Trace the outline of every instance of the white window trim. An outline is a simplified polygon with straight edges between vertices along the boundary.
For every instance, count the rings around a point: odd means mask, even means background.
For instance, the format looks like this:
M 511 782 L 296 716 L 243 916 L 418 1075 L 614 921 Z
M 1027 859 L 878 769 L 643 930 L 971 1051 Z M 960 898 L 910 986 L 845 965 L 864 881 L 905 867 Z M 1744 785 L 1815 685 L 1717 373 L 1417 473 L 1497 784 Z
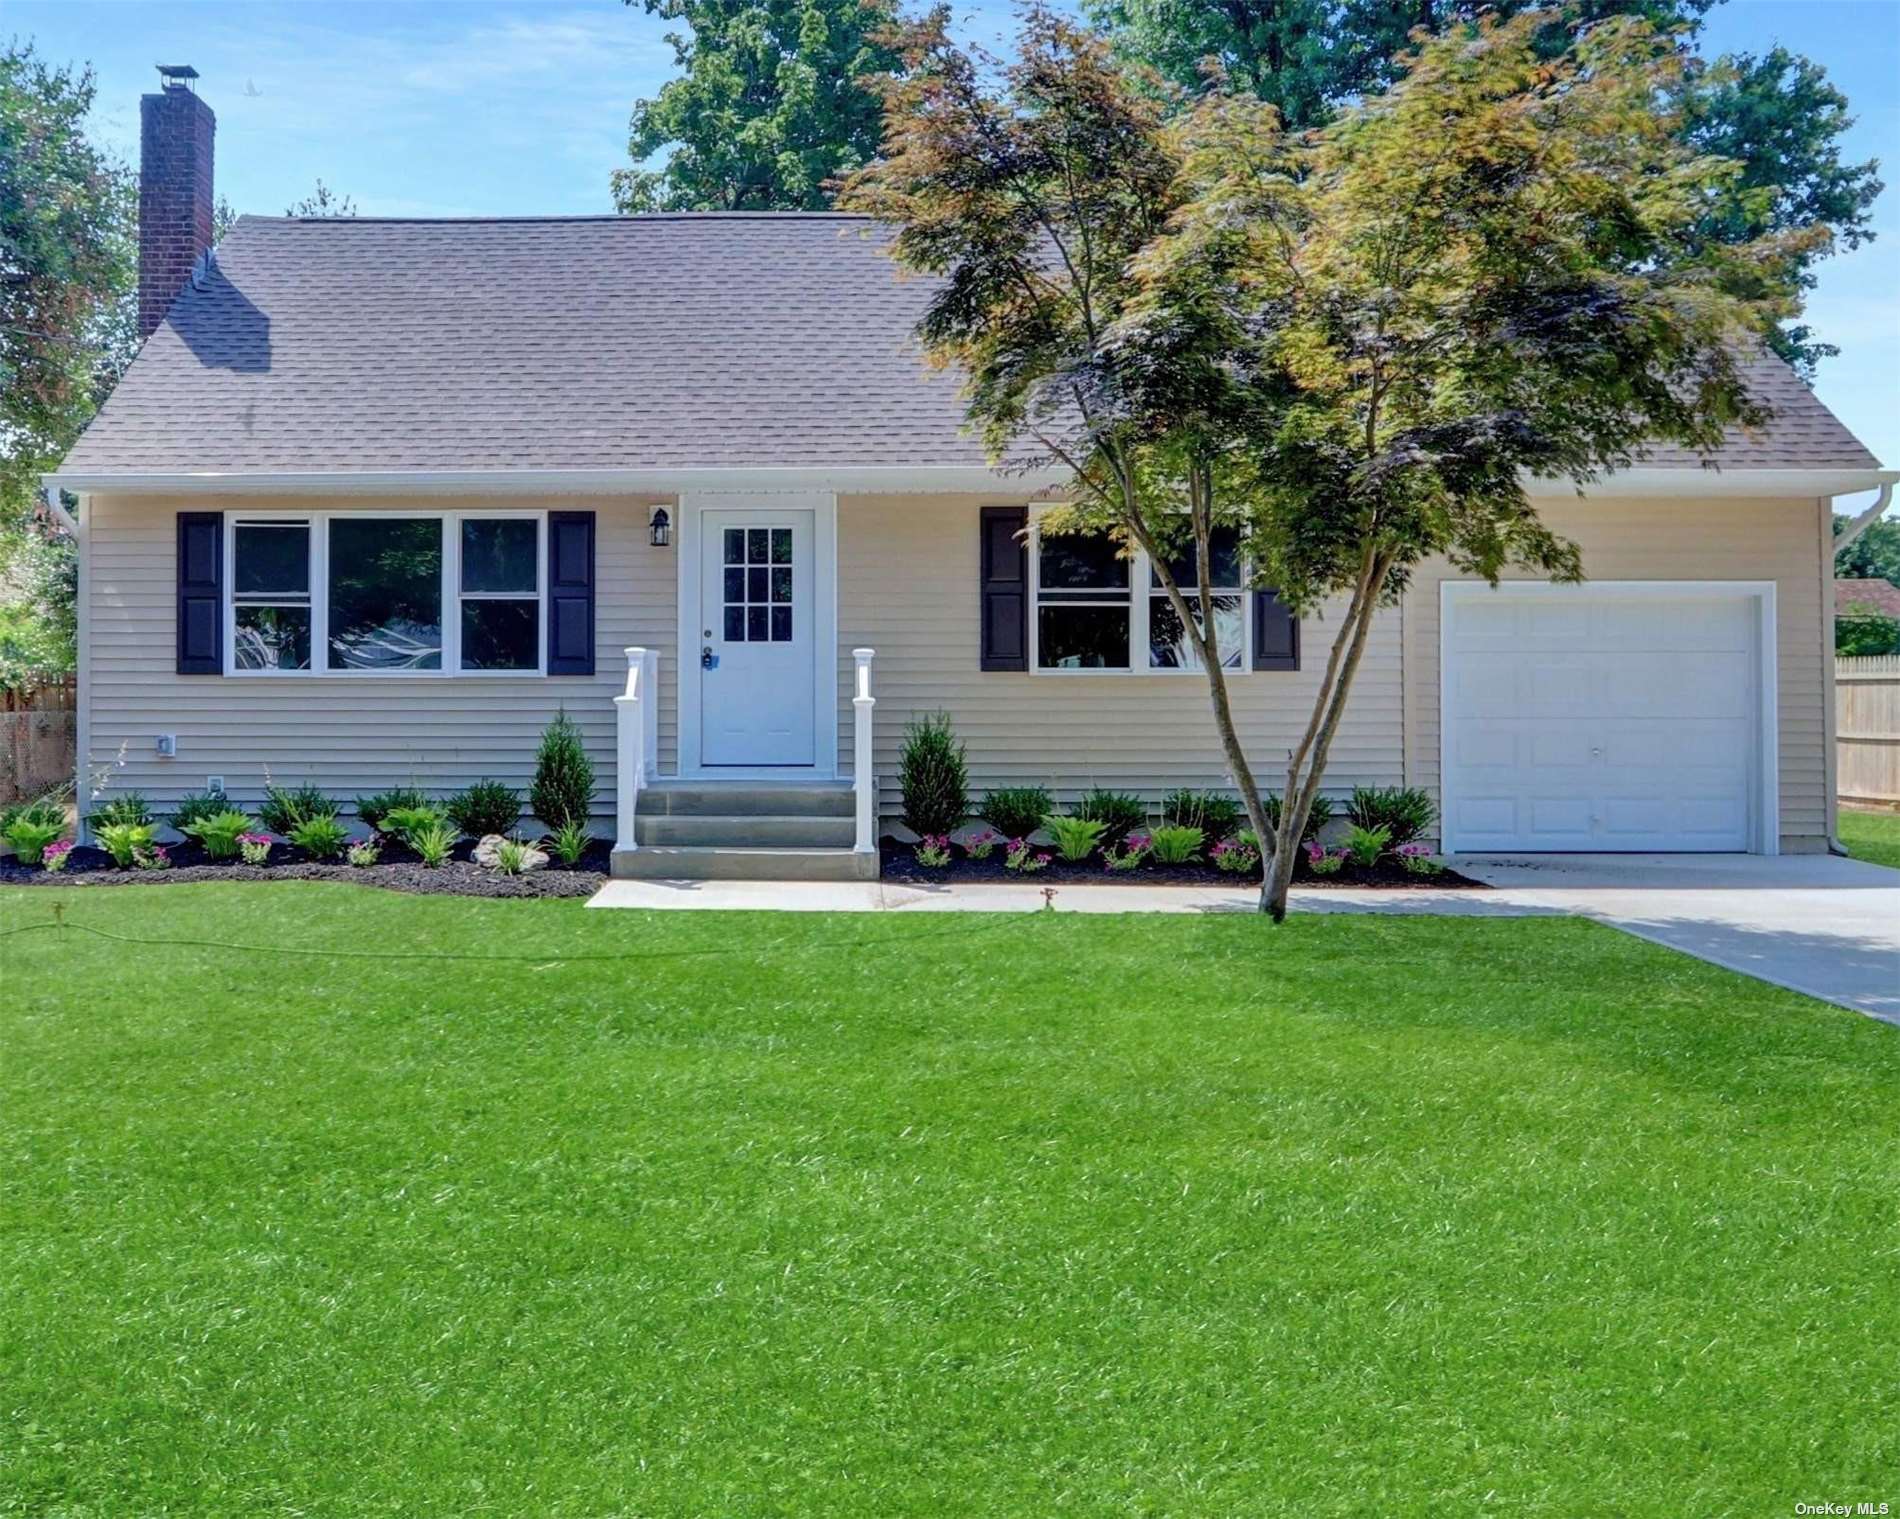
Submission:
M 547 511 L 539 509 L 434 510 L 393 508 L 369 510 L 235 510 L 224 513 L 224 583 L 222 608 L 225 676 L 240 679 L 411 680 L 472 679 L 527 679 L 547 675 Z M 328 664 L 328 606 L 329 524 L 336 520 L 372 519 L 436 519 L 443 536 L 441 588 L 442 668 L 403 670 L 331 669 Z M 517 670 L 461 670 L 461 604 L 460 571 L 461 525 L 466 520 L 530 520 L 536 523 L 536 666 Z M 237 668 L 236 661 L 235 537 L 239 523 L 297 522 L 309 524 L 311 538 L 309 556 L 311 628 L 311 668 L 301 670 Z M 471 593 L 471 600 L 531 599 L 520 593 Z
M 1149 665 L 1151 597 L 1165 595 L 1164 589 L 1152 586 L 1151 560 L 1144 550 L 1134 548 L 1130 562 L 1130 665 L 1123 668 L 1045 668 L 1040 665 L 1040 617 L 1042 590 L 1040 578 L 1040 518 L 1047 512 L 1060 509 L 1059 503 L 1031 508 L 1029 544 L 1028 668 L 1033 675 L 1066 678 L 1107 678 L 1200 676 L 1204 673 L 1198 663 L 1169 667 Z M 1229 678 L 1252 673 L 1252 616 L 1249 601 L 1253 588 L 1244 582 L 1236 591 L 1242 598 L 1239 664 L 1223 669 Z M 1122 607 L 1121 601 L 1089 601 L 1078 598 L 1058 605 Z

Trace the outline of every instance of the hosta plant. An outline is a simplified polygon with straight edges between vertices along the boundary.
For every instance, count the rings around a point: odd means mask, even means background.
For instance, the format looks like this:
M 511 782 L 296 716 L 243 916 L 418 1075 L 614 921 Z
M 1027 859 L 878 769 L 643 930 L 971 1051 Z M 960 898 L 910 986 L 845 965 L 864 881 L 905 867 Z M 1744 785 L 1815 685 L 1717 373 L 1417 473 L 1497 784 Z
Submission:
M 383 831 L 388 814 L 397 809 L 427 806 L 427 797 L 416 787 L 397 787 L 385 791 L 355 798 L 355 807 L 358 817 L 366 827 L 378 832 Z
M 240 851 L 239 839 L 256 828 L 254 820 L 240 811 L 227 807 L 219 811 L 202 815 L 197 820 L 186 823 L 180 831 L 198 840 L 208 857 L 215 860 L 235 859 Z
M 1150 837 L 1154 856 L 1159 863 L 1173 865 L 1186 864 L 1198 859 L 1206 836 L 1201 827 L 1171 825 L 1154 828 Z
M 42 864 L 46 848 L 59 839 L 65 828 L 63 817 L 51 822 L 31 815 L 21 815 L 13 820 L 5 830 L 5 838 L 12 846 L 20 863 L 29 866 Z
M 118 822 L 95 826 L 94 832 L 99 845 L 109 855 L 117 869 L 130 869 L 139 863 L 139 857 L 150 852 L 153 846 L 154 827 L 149 823 Z
M 395 835 L 412 849 L 416 849 L 415 836 L 420 833 L 435 828 L 448 826 L 448 817 L 445 807 L 425 803 L 418 805 L 392 808 L 384 814 L 382 831 Z
M 1375 828 L 1365 828 L 1356 825 L 1350 828 L 1344 842 L 1345 851 L 1355 864 L 1363 868 L 1372 868 L 1386 851 L 1390 843 L 1390 830 L 1382 825 Z
M 1065 860 L 1073 862 L 1085 860 L 1097 848 L 1110 825 L 1103 820 L 1069 815 L 1049 814 L 1042 819 L 1042 824 L 1055 842 L 1057 852 Z
M 343 851 L 348 837 L 346 827 L 334 816 L 312 816 L 303 820 L 290 830 L 289 837 L 291 843 L 315 860 L 324 861 L 335 859 Z
M 914 853 L 918 865 L 934 869 L 946 867 L 951 861 L 950 839 L 946 834 L 924 835 L 915 848 Z

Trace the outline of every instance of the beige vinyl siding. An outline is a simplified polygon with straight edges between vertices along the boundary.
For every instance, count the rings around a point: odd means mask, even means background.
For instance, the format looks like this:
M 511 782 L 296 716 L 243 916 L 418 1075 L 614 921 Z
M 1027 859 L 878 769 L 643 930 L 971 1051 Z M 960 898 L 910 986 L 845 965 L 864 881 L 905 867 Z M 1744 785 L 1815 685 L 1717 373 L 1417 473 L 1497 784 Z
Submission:
M 896 763 L 904 725 L 918 714 L 947 710 L 967 746 L 973 790 L 1014 783 L 1048 783 L 1066 795 L 1096 784 L 1156 795 L 1176 785 L 1228 786 L 1204 677 L 1194 672 L 1128 675 L 985 672 L 979 668 L 978 510 L 1007 498 L 940 496 L 852 496 L 838 502 L 841 767 L 849 769 L 851 648 L 875 649 L 876 764 L 884 810 L 897 810 Z M 1334 746 L 1326 789 L 1399 781 L 1401 652 L 1397 613 L 1381 615 L 1369 639 L 1355 691 Z M 1301 672 L 1235 672 L 1229 682 L 1241 736 L 1263 787 L 1279 790 L 1286 756 L 1306 722 L 1335 619 L 1306 620 Z
M 1827 751 L 1825 736 L 1829 652 L 1822 637 L 1824 573 L 1814 499 L 1647 500 L 1601 498 L 1584 501 L 1540 502 L 1541 515 L 1552 528 L 1580 544 L 1586 576 L 1596 580 L 1771 581 L 1776 584 L 1781 848 L 1792 853 L 1826 849 L 1828 802 Z M 1408 781 L 1437 793 L 1440 777 L 1440 586 L 1446 579 L 1462 579 L 1440 560 L 1420 567 L 1404 600 L 1406 774 Z M 1506 579 L 1530 578 L 1518 571 Z
M 343 799 L 409 781 L 439 793 L 488 775 L 525 789 L 542 727 L 563 706 L 581 727 L 597 769 L 596 813 L 611 813 L 614 779 L 614 696 L 625 688 L 625 645 L 644 645 L 661 650 L 660 763 L 670 771 L 676 751 L 676 552 L 648 545 L 649 500 L 622 497 L 567 500 L 555 505 L 596 511 L 596 673 L 594 677 L 320 676 L 305 678 L 182 676 L 174 673 L 176 514 L 185 510 L 392 510 L 417 512 L 539 507 L 494 497 L 391 500 L 172 498 L 94 496 L 87 507 L 89 666 L 81 686 L 88 717 L 88 770 L 109 772 L 111 789 L 137 788 L 159 804 L 202 788 L 208 775 L 222 775 L 233 799 L 252 803 L 262 794 L 266 768 L 279 783 L 311 781 Z M 160 760 L 153 750 L 159 733 L 177 734 L 178 756 Z

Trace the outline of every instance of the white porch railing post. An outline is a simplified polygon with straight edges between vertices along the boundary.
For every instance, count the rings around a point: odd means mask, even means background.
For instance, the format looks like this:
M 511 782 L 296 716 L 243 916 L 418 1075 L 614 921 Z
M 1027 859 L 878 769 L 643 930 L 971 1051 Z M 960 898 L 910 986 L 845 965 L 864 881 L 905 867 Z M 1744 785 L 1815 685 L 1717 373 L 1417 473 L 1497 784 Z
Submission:
M 644 653 L 641 687 L 645 747 L 643 785 L 658 775 L 658 726 L 660 695 L 658 663 L 660 651 L 648 648 Z
M 654 706 L 653 688 L 648 679 L 652 656 L 646 648 L 630 647 L 624 650 L 629 664 L 625 693 L 614 698 L 616 709 L 616 824 L 614 850 L 629 853 L 637 848 L 635 822 L 639 791 L 644 784 L 648 749 L 647 734 L 650 717 L 647 710 Z
M 871 693 L 871 667 L 875 652 L 869 648 L 855 648 L 853 654 L 855 663 L 853 780 L 856 812 L 855 848 L 856 852 L 874 852 L 877 848 L 877 798 L 872 755 L 872 723 L 875 700 Z

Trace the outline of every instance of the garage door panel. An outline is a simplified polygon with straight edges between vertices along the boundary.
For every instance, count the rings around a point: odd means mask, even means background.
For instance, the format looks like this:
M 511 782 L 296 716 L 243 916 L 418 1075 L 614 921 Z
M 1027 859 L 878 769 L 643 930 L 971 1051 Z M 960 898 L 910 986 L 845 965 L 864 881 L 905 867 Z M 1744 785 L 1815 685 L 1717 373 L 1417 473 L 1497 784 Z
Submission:
M 1756 609 L 1749 596 L 1583 596 L 1548 600 L 1506 593 L 1449 603 L 1444 627 L 1447 826 L 1455 847 L 1466 850 L 1734 850 L 1748 847 L 1757 756 Z

